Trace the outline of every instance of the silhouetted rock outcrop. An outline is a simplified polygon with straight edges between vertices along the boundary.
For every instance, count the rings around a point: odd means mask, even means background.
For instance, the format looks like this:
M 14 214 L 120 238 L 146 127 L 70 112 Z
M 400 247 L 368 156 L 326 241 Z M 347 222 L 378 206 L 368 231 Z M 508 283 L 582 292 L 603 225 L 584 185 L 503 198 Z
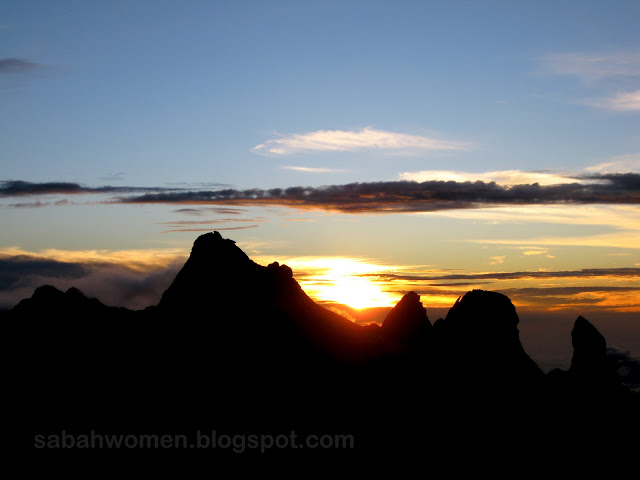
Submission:
M 517 311 L 506 295 L 476 289 L 459 298 L 446 317 L 431 325 L 417 293 L 408 293 L 390 312 L 381 327 L 362 327 L 316 304 L 301 289 L 290 268 L 275 262 L 265 267 L 252 262 L 236 244 L 216 232 L 200 236 L 193 245 L 191 255 L 157 305 L 138 312 L 106 306 L 73 288 L 64 293 L 50 286 L 41 287 L 2 318 L 19 369 L 21 405 L 28 443 L 34 434 L 107 429 L 113 432 L 151 432 L 218 431 L 257 433 L 291 431 L 348 433 L 356 436 L 360 450 L 366 452 L 412 449 L 443 452 L 461 436 L 483 445 L 482 432 L 491 431 L 501 440 L 500 448 L 513 448 L 533 433 L 562 428 L 563 435 L 580 429 L 560 421 L 568 416 L 580 419 L 587 429 L 603 428 L 605 423 L 575 406 L 585 392 L 594 398 L 605 398 L 621 417 L 638 408 L 638 400 L 613 380 L 605 360 L 605 340 L 590 323 L 579 317 L 572 334 L 575 353 L 570 370 L 545 376 L 520 345 Z
M 569 371 L 577 375 L 601 375 L 606 368 L 606 340 L 594 326 L 580 315 L 575 322 L 571 334 L 572 340 L 572 344 L 574 351 Z
M 427 316 L 426 310 L 420 301 L 420 296 L 413 292 L 408 292 L 388 314 L 382 325 L 382 334 L 392 341 L 402 346 L 412 348 L 424 344 L 428 334 L 432 326 Z
M 569 371 L 563 371 L 557 368 L 549 373 L 550 380 L 557 390 L 562 392 L 564 397 L 592 406 L 598 405 L 602 406 L 611 402 L 617 402 L 621 396 L 626 397 L 631 394 L 623 385 L 616 371 L 616 362 L 607 357 L 607 347 L 605 338 L 596 327 L 580 315 L 576 320 L 571 333 L 572 345 L 574 350 Z
M 131 312 L 123 308 L 106 306 L 96 298 L 87 298 L 78 288 L 71 287 L 64 293 L 51 285 L 44 285 L 36 289 L 31 298 L 21 300 L 11 311 L 14 316 L 26 317 L 41 320 L 45 318 L 57 321 L 84 320 L 112 317 L 119 315 L 125 316 Z
M 496 292 L 473 290 L 457 300 L 444 320 L 439 320 L 434 327 L 435 340 L 439 349 L 438 358 L 442 364 L 448 378 L 476 382 L 497 381 L 502 384 L 530 382 L 532 378 L 540 377 L 544 374 L 525 352 L 520 341 L 517 327 L 519 320 L 516 310 L 508 297 Z

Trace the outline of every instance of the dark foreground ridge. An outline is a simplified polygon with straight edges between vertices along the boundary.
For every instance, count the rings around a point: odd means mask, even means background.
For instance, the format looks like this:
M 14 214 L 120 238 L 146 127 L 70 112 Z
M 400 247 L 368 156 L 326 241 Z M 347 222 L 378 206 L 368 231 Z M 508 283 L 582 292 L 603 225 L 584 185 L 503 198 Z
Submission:
M 214 431 L 230 434 L 344 434 L 354 436 L 353 448 L 339 451 L 340 455 L 412 453 L 420 455 L 510 454 L 542 459 L 559 452 L 621 450 L 637 441 L 638 396 L 622 385 L 606 356 L 606 341 L 593 325 L 579 316 L 572 333 L 574 355 L 569 371 L 555 370 L 545 375 L 520 345 L 517 310 L 505 295 L 475 289 L 458 300 L 444 319 L 431 323 L 417 293 L 408 293 L 388 315 L 382 326 L 359 326 L 311 301 L 294 279 L 290 268 L 277 262 L 265 267 L 252 262 L 234 243 L 215 232 L 200 236 L 195 242 L 190 257 L 158 304 L 138 312 L 107 306 L 73 288 L 64 293 L 50 286 L 42 286 L 8 313 L 4 322 L 5 340 L 15 365 L 21 438 L 25 446 L 34 448 L 34 437 L 47 438 L 61 432 L 119 434 L 189 434 Z M 271 453 L 303 455 L 301 449 L 280 449 Z M 209 450 L 216 455 L 230 450 Z

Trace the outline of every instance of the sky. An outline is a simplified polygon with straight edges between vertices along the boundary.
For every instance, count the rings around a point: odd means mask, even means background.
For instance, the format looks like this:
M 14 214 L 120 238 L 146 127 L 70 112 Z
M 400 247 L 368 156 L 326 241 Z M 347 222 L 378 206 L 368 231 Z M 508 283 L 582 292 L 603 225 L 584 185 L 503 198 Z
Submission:
M 476 287 L 506 293 L 519 310 L 521 338 L 528 352 L 545 365 L 565 365 L 570 357 L 570 329 L 578 314 L 592 320 L 614 347 L 640 355 L 640 38 L 637 31 L 639 1 L 433 1 L 65 1 L 5 0 L 0 9 L 0 307 L 9 308 L 43 282 L 66 288 L 73 285 L 108 304 L 139 308 L 156 303 L 186 258 L 197 235 L 214 230 L 233 240 L 257 263 L 286 262 L 309 296 L 357 322 L 376 321 L 409 290 L 418 291 L 432 321 L 443 315 L 459 295 Z

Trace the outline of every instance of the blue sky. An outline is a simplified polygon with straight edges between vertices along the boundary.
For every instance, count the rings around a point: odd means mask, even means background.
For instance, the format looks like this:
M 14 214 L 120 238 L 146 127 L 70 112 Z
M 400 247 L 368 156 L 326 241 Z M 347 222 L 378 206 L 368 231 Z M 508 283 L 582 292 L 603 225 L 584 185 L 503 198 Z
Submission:
M 235 240 L 256 262 L 287 261 L 309 291 L 337 277 L 378 278 L 361 292 L 379 291 L 383 303 L 409 289 L 419 290 L 427 307 L 444 308 L 466 289 L 483 288 L 507 291 L 520 311 L 558 308 L 568 320 L 585 313 L 623 346 L 630 332 L 638 332 L 640 273 L 640 40 L 638 1 L 362 1 L 4 1 L 0 7 L 0 263 L 0 307 L 9 306 L 44 281 L 67 287 L 74 284 L 108 302 L 140 307 L 155 300 L 199 233 L 215 229 Z M 88 274 L 79 279 L 32 272 L 42 261 L 80 263 Z M 108 290 L 108 278 L 139 289 L 133 296 Z M 602 322 L 610 315 L 634 321 L 619 328 Z M 317 289 L 314 298 L 334 303 L 343 301 Z M 433 279 L 464 275 L 456 287 Z M 25 261 L 31 262 L 30 273 L 12 276 Z M 389 274 L 420 279 L 396 283 Z
M 638 2 L 196 2 L 163 1 L 54 2 L 8 1 L 0 10 L 0 58 L 15 58 L 33 62 L 33 69 L 0 76 L 3 178 L 34 181 L 65 180 L 93 184 L 165 185 L 173 181 L 226 183 L 247 189 L 397 179 L 399 172 L 452 169 L 473 172 L 518 169 L 576 170 L 640 151 L 637 113 L 587 105 L 640 88 L 639 43 L 637 32 Z M 295 151 L 285 155 L 268 155 L 251 149 L 277 137 L 323 131 L 360 131 L 364 128 L 469 144 L 460 150 L 419 149 L 402 153 L 371 148 L 348 152 Z M 575 57 L 606 57 L 599 75 L 582 71 Z M 298 167 L 341 170 L 312 173 L 281 168 Z M 635 62 L 626 74 L 613 73 L 620 62 Z M 560 71 L 571 62 L 576 64 L 572 74 Z

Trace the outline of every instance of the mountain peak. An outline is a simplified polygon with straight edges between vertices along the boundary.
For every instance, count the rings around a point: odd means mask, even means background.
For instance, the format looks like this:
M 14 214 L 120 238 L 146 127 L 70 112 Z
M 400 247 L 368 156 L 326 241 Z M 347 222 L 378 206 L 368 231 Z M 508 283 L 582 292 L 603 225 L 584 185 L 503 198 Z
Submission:
M 476 370 L 481 364 L 484 369 L 483 375 L 492 372 L 500 372 L 515 379 L 542 375 L 542 371 L 525 352 L 520 341 L 518 327 L 519 319 L 515 307 L 507 296 L 497 292 L 476 289 L 468 292 L 453 305 L 444 320 L 437 322 L 435 332 L 445 349 L 452 350 L 457 348 L 463 352 L 457 362 L 459 369 L 469 371 L 472 364 Z
M 412 291 L 404 295 L 395 307 L 389 312 L 382 325 L 382 332 L 389 338 L 401 344 L 406 344 L 421 340 L 426 332 L 431 326 L 427 316 L 426 310 L 420 300 L 420 296 L 416 293 Z
M 606 340 L 593 324 L 580 315 L 575 322 L 571 334 L 574 351 L 570 367 L 570 371 L 577 373 L 587 373 L 596 371 L 602 369 L 606 360 Z
M 224 239 L 218 231 L 214 231 L 199 236 L 194 242 L 192 247 L 191 256 L 202 257 L 210 257 L 215 256 L 221 259 L 228 258 L 229 261 L 238 261 L 236 260 L 248 261 L 249 257 L 238 247 L 236 246 L 236 242 L 230 239 Z
M 468 328 L 477 329 L 492 329 L 497 328 L 501 330 L 507 327 L 512 328 L 516 327 L 519 322 L 515 307 L 507 296 L 498 292 L 476 289 L 466 293 L 463 297 L 458 299 L 448 313 L 446 320 L 466 323 Z
M 241 289 L 242 280 L 250 270 L 257 268 L 256 264 L 237 246 L 233 240 L 223 238 L 218 231 L 201 234 L 195 241 L 191 251 L 191 255 L 170 286 L 163 294 L 159 306 L 173 308 L 188 308 L 197 304 L 208 303 L 211 293 L 227 291 L 237 284 L 237 289 Z

